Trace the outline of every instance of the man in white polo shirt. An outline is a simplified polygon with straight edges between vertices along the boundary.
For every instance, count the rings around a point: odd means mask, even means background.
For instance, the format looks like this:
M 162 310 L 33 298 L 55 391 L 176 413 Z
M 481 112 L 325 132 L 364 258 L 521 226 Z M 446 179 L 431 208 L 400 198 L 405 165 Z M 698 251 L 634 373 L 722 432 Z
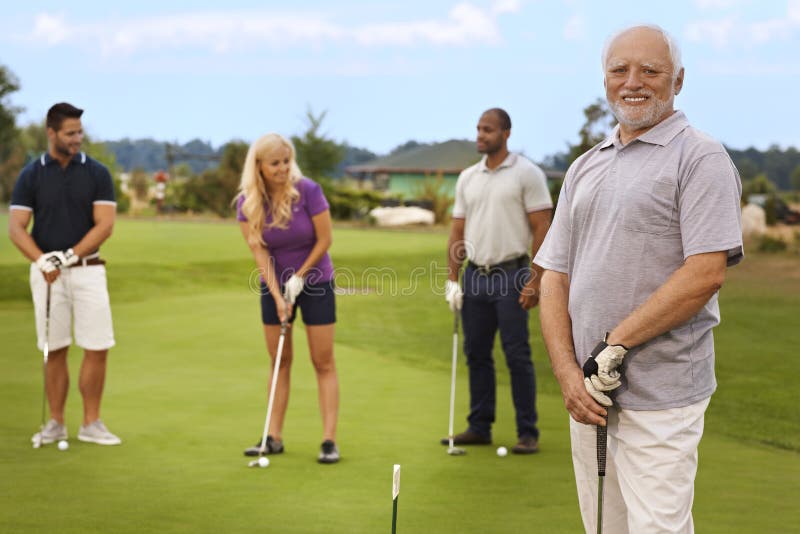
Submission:
M 452 224 L 448 245 L 448 275 L 446 298 L 452 311 L 461 313 L 464 333 L 464 348 L 469 369 L 470 393 L 470 410 L 467 430 L 454 437 L 454 444 L 490 444 L 492 440 L 491 427 L 495 420 L 496 384 L 494 361 L 492 353 L 496 332 L 499 331 L 510 375 L 518 441 L 511 451 L 520 455 L 538 452 L 538 438 L 535 376 L 529 343 L 528 310 L 537 305 L 540 279 L 538 269 L 531 270 L 529 253 L 536 254 L 550 224 L 552 204 L 543 170 L 522 156 L 509 153 L 507 143 L 511 130 L 511 119 L 503 109 L 493 108 L 483 113 L 477 125 L 477 151 L 485 155 L 481 161 L 461 173 L 457 182 Z M 467 264 L 463 278 L 463 292 L 458 282 L 460 268 L 466 258 Z M 446 437 L 441 444 L 449 444 Z
M 540 316 L 545 343 L 569 413 L 574 468 L 585 532 L 596 532 L 598 518 L 596 440 L 596 425 L 607 426 L 608 445 L 602 518 L 603 532 L 628 533 L 654 532 L 693 533 L 691 512 L 699 442 L 703 432 L 704 412 L 715 389 L 713 328 L 720 321 L 717 293 L 725 278 L 726 268 L 742 260 L 739 176 L 723 145 L 690 126 L 684 114 L 673 108 L 674 98 L 682 88 L 684 75 L 677 43 L 657 26 L 635 26 L 611 37 L 602 55 L 607 100 L 619 123 L 608 138 L 577 159 L 567 172 L 550 232 L 534 261 L 544 268 Z
M 32 439 L 35 443 L 51 443 L 69 437 L 63 416 L 69 385 L 67 354 L 71 341 L 71 326 L 74 322 L 75 342 L 85 349 L 78 382 L 84 406 L 83 422 L 77 435 L 79 440 L 104 445 L 118 445 L 122 440 L 109 431 L 100 419 L 100 407 L 105 381 L 108 349 L 115 345 L 104 261 L 99 258 L 99 246 L 111 235 L 116 211 L 113 181 L 107 168 L 80 151 L 84 134 L 80 118 L 84 111 L 67 103 L 59 103 L 49 109 L 46 121 L 49 150 L 22 170 L 13 190 L 9 216 L 9 238 L 30 261 L 30 282 L 35 312 L 39 348 L 43 348 L 47 332 L 50 349 L 46 364 L 45 383 L 51 419 Z M 32 233 L 26 230 L 33 218 Z M 49 329 L 44 326 L 49 314 Z

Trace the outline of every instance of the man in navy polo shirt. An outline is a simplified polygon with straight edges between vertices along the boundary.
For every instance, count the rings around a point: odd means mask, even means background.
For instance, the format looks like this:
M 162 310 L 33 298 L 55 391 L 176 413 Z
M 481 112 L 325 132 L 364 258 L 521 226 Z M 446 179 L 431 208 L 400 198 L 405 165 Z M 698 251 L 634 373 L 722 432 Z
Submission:
M 64 411 L 69 385 L 67 353 L 72 341 L 71 334 L 73 319 L 76 344 L 84 348 L 84 357 L 80 372 L 79 385 L 84 407 L 83 423 L 77 436 L 79 440 L 104 445 L 120 445 L 121 439 L 107 430 L 100 418 L 100 406 L 105 381 L 107 354 L 114 340 L 104 261 L 99 258 L 99 247 L 111 235 L 116 211 L 113 182 L 108 169 L 80 151 L 84 134 L 80 118 L 84 111 L 66 103 L 59 103 L 49 108 L 46 121 L 49 150 L 22 170 L 13 190 L 9 218 L 9 238 L 31 262 L 30 282 L 34 305 L 39 349 L 44 347 L 46 312 L 49 286 L 49 324 L 48 343 L 50 349 L 45 374 L 45 385 L 51 417 L 43 430 L 32 437 L 33 442 L 48 443 L 68 438 Z M 32 233 L 26 231 L 33 217 Z

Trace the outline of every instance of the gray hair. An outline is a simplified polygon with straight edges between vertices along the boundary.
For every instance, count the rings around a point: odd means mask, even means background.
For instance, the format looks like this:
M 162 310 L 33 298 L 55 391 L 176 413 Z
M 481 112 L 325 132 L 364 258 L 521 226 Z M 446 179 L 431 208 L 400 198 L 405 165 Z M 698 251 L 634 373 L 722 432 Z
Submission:
M 670 57 L 673 65 L 673 80 L 675 80 L 683 67 L 681 57 L 681 50 L 676 40 L 665 30 L 659 26 L 654 24 L 638 24 L 620 30 L 610 36 L 605 42 L 601 56 L 602 66 L 604 70 L 611 44 L 620 36 L 634 29 L 645 28 L 653 30 L 661 34 L 669 50 Z

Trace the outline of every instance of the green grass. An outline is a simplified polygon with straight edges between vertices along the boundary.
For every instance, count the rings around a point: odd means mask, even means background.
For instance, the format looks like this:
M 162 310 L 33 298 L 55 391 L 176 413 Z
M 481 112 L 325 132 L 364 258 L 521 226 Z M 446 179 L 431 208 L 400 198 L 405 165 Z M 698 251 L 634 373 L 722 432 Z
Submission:
M 333 467 L 314 462 L 321 435 L 315 385 L 302 328 L 298 323 L 291 399 L 284 435 L 288 449 L 265 470 L 248 469 L 241 450 L 261 436 L 268 371 L 255 296 L 247 288 L 253 263 L 234 223 L 167 222 L 121 219 L 103 254 L 108 260 L 117 344 L 111 353 L 103 419 L 125 439 L 121 447 L 105 448 L 83 444 L 74 439 L 80 419 L 80 400 L 75 383 L 81 357 L 74 346 L 70 362 L 73 384 L 68 405 L 71 450 L 31 449 L 29 439 L 40 418 L 41 356 L 35 348 L 26 263 L 6 239 L 0 249 L 0 366 L 0 440 L 0 532 L 35 532 L 52 529 L 62 532 L 381 532 L 390 529 L 392 464 L 403 465 L 398 525 L 399 532 L 579 532 L 581 528 L 570 461 L 567 416 L 541 344 L 535 315 L 531 320 L 538 383 L 543 452 L 533 457 L 495 457 L 493 448 L 471 447 L 466 457 L 448 457 L 436 440 L 446 432 L 452 322 L 444 301 L 430 291 L 431 274 L 443 264 L 446 232 L 407 232 L 335 228 L 333 254 L 341 286 L 351 290 L 339 297 L 336 354 L 342 389 L 339 441 L 344 461 Z M 698 532 L 781 532 L 800 521 L 793 498 L 800 475 L 800 427 L 794 406 L 798 397 L 793 362 L 800 297 L 800 274 L 796 256 L 752 256 L 731 272 L 721 298 L 723 322 L 716 332 L 719 388 L 708 411 L 700 461 L 694 514 Z M 495 445 L 513 445 L 514 427 L 507 372 L 500 362 Z M 464 365 L 459 368 L 458 425 L 462 426 L 467 404 Z M 396 283 L 386 275 L 396 269 Z

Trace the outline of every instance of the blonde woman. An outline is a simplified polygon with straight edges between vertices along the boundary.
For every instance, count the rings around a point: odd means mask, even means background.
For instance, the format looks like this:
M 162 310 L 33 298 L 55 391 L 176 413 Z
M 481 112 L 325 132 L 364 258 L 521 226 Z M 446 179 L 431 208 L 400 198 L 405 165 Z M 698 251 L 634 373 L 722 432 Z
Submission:
M 319 185 L 302 175 L 295 161 L 295 150 L 290 141 L 280 135 L 272 133 L 261 137 L 250 146 L 243 169 L 237 207 L 237 216 L 243 236 L 251 250 L 261 277 L 261 311 L 267 347 L 274 367 L 282 320 L 294 321 L 296 308 L 300 308 L 306 329 L 310 355 L 316 374 L 323 427 L 323 440 L 318 458 L 319 463 L 334 463 L 339 461 L 339 452 L 335 442 L 339 399 L 338 379 L 334 359 L 335 298 L 333 288 L 333 267 L 328 251 L 332 241 L 332 227 L 329 205 Z M 282 432 L 289 397 L 291 364 L 293 359 L 292 329 L 290 327 L 285 338 L 267 441 L 267 453 L 275 454 L 284 452 Z M 258 455 L 261 439 L 256 445 L 245 450 L 247 456 Z

